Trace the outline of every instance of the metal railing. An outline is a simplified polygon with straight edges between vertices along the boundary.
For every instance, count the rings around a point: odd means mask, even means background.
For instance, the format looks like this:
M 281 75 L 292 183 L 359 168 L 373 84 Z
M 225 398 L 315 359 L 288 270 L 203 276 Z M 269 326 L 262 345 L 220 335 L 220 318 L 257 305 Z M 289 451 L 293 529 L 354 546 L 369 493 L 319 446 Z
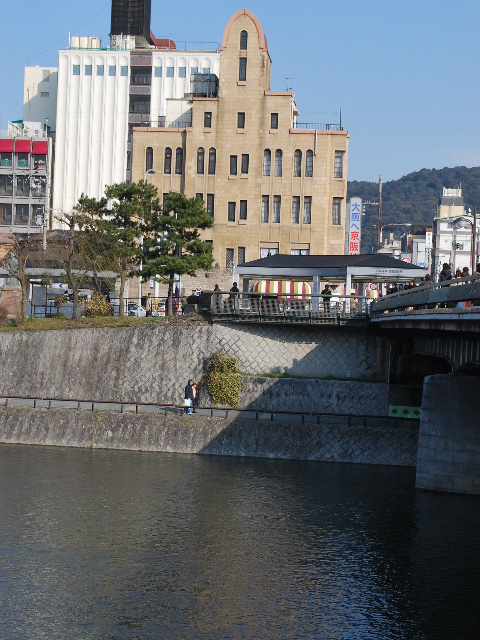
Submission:
M 335 296 L 282 294 L 274 295 L 268 294 L 217 292 L 212 295 L 210 309 L 213 321 L 279 323 L 318 324 L 366 324 L 368 320 L 368 310 L 369 298 L 357 296 Z
M 337 131 L 341 131 L 344 129 L 340 123 L 303 123 L 297 122 L 295 126 L 296 129 L 318 130 Z
M 462 302 L 465 308 L 472 306 L 480 306 L 480 274 L 468 277 L 455 279 L 438 283 L 424 285 L 393 294 L 388 295 L 376 300 L 372 303 L 370 311 L 372 318 L 382 314 L 394 311 L 407 310 L 447 308 L 455 308 Z

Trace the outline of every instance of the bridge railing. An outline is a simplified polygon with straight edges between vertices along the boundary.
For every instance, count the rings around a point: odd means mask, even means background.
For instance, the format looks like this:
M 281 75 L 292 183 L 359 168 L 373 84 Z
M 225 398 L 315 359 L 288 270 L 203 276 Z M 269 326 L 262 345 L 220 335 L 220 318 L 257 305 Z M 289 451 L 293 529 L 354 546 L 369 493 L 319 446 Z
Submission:
M 212 294 L 210 308 L 213 321 L 230 322 L 259 322 L 282 323 L 321 324 L 366 324 L 368 320 L 368 310 L 369 298 L 357 296 L 336 296 L 281 294 L 271 294 L 216 292 Z
M 476 275 L 432 284 L 427 284 L 383 297 L 374 301 L 371 306 L 370 312 L 372 317 L 391 311 L 396 311 L 412 309 L 429 309 L 457 307 L 458 303 L 463 303 L 467 306 L 480 306 L 480 275 Z

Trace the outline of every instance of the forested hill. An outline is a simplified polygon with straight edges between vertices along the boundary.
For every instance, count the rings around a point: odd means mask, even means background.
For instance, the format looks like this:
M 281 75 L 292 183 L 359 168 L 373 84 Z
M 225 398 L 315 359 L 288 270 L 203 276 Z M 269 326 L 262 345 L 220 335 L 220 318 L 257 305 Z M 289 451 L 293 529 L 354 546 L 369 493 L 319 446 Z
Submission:
M 433 219 L 436 214 L 443 187 L 452 188 L 462 188 L 466 208 L 473 209 L 475 202 L 479 203 L 476 207 L 480 210 L 480 167 L 469 168 L 465 167 L 456 167 L 430 170 L 425 169 L 407 175 L 398 180 L 383 183 L 382 190 L 382 225 L 389 223 L 410 223 L 428 226 L 432 225 Z M 366 205 L 362 228 L 362 252 L 366 252 L 369 246 L 375 246 L 378 207 L 374 205 Z M 348 198 L 355 197 L 360 197 L 365 201 L 378 202 L 378 183 L 353 181 L 348 183 Z M 395 237 L 399 236 L 405 229 L 398 228 L 384 229 L 384 232 L 395 232 Z

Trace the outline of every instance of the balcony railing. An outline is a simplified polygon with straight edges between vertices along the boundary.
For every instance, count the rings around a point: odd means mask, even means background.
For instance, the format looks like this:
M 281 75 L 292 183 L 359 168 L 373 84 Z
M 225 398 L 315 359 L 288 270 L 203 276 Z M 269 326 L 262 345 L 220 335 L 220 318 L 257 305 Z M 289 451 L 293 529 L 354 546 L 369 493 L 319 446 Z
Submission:
M 297 122 L 295 126 L 296 129 L 311 130 L 318 130 L 337 131 L 341 131 L 344 129 L 340 123 L 301 123 Z

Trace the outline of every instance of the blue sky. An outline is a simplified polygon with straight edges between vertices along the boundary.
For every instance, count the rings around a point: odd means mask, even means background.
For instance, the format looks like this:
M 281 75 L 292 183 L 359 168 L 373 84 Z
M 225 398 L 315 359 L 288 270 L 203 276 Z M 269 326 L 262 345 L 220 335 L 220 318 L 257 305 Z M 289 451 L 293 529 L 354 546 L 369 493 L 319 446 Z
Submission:
M 342 0 L 253 1 L 247 5 L 229 0 L 211 0 L 207 5 L 178 0 L 174 3 L 152 0 L 152 31 L 158 37 L 171 35 L 180 49 L 182 42 L 221 42 L 226 22 L 239 9 L 248 8 L 257 15 L 267 36 L 272 63 L 272 90 L 282 90 L 293 86 L 302 122 L 336 122 L 341 107 L 343 127 L 350 133 L 348 179 L 377 181 L 380 173 L 384 181 L 397 179 L 417 169 L 480 165 L 480 87 L 479 44 L 480 0 Z M 57 66 L 58 49 L 67 47 L 69 31 L 72 35 L 95 35 L 101 37 L 103 46 L 108 46 L 111 0 L 87 0 L 69 2 L 64 0 L 22 1 L 0 0 L 0 15 L 3 28 L 0 43 L 0 129 L 6 129 L 7 121 L 22 118 L 23 74 L 25 65 Z

